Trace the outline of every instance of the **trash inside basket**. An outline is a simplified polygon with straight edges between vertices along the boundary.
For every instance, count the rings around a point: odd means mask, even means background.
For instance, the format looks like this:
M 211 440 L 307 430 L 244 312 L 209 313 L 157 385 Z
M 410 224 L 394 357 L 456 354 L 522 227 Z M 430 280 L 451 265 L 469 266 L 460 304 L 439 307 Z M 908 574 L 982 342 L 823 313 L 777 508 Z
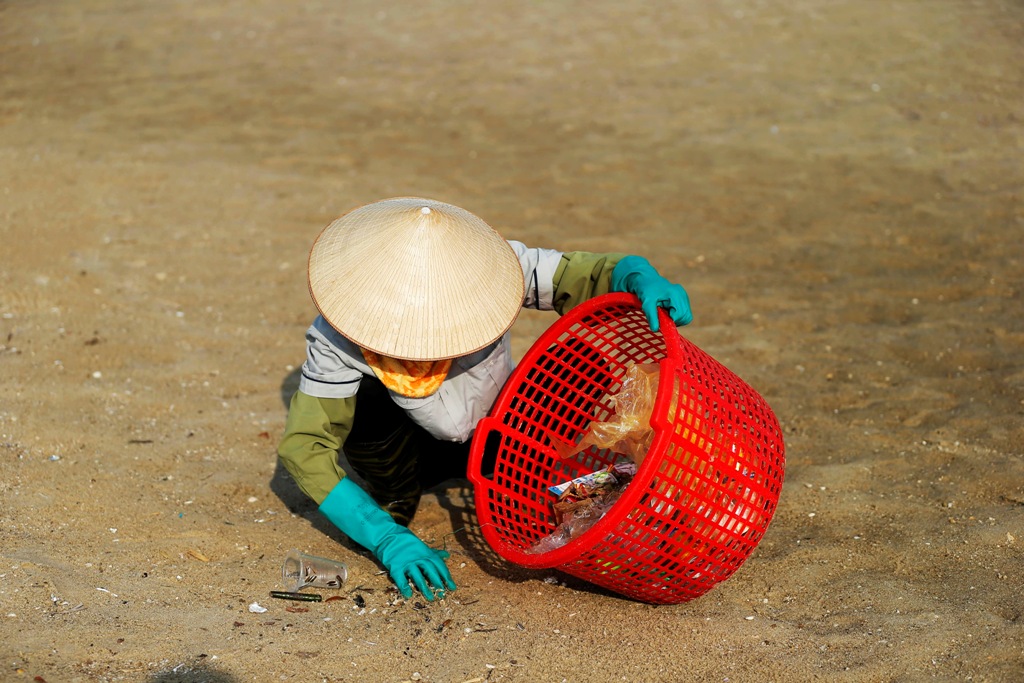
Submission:
M 635 296 L 627 294 L 609 294 L 581 304 L 557 320 L 530 348 L 507 382 L 488 416 L 479 423 L 473 438 L 468 475 L 473 484 L 478 519 L 483 536 L 496 553 L 512 563 L 531 568 L 553 568 L 631 598 L 651 603 L 672 604 L 696 598 L 733 574 L 751 554 L 767 530 L 777 505 L 784 477 L 784 444 L 778 421 L 763 398 L 737 376 L 680 335 L 664 311 L 658 333 L 652 332 Z M 561 547 L 543 553 L 529 550 L 556 529 L 550 487 L 626 460 L 624 456 L 593 446 L 570 458 L 561 459 L 554 446 L 578 443 L 593 421 L 604 421 L 614 414 L 612 398 L 630 366 L 637 363 L 659 363 L 661 374 L 651 422 L 654 433 L 651 447 L 632 480 L 612 507 L 588 530 Z M 485 451 L 490 459 L 496 456 L 492 475 L 480 473 Z

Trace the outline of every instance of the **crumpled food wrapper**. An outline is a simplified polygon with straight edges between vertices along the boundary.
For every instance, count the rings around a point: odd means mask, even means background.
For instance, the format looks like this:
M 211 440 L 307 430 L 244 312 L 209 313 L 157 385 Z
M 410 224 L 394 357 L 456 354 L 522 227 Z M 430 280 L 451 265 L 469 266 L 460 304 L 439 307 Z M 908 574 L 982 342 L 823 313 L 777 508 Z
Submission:
M 531 554 L 542 553 L 559 548 L 581 535 L 595 524 L 611 509 L 635 474 L 636 464 L 624 462 L 596 472 L 581 476 L 569 482 L 549 487 L 549 491 L 558 497 L 558 501 L 551 505 L 558 524 L 551 534 L 542 538 L 533 546 L 526 551 Z

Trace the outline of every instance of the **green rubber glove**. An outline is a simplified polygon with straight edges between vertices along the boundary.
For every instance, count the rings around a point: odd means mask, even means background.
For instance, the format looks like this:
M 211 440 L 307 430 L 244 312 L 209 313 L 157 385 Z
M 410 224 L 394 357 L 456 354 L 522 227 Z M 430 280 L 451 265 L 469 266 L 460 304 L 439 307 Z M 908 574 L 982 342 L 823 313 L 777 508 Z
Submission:
M 456 586 L 444 561 L 449 555 L 446 551 L 432 549 L 406 528 L 398 524 L 361 488 L 346 477 L 335 486 L 319 507 L 320 511 L 337 527 L 353 540 L 372 552 L 386 568 L 404 598 L 412 598 L 411 581 L 428 601 L 434 599 L 434 590 L 442 592 L 455 590 Z
M 687 292 L 681 285 L 672 283 L 660 275 L 654 267 L 644 258 L 637 256 L 626 256 L 618 262 L 611 275 L 611 291 L 632 293 L 640 299 L 641 307 L 647 318 L 653 332 L 659 331 L 658 307 L 664 308 L 677 326 L 688 325 L 693 319 Z

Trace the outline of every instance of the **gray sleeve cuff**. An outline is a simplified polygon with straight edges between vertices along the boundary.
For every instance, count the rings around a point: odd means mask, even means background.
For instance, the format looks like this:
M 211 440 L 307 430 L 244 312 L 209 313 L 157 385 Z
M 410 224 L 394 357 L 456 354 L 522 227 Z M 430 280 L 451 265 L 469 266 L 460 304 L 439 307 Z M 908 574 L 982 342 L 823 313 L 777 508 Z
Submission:
M 336 332 L 322 317 L 318 317 L 306 332 L 307 350 L 307 357 L 302 367 L 299 390 L 308 395 L 320 398 L 347 398 L 357 393 L 363 373 L 353 365 L 352 354 L 359 351 L 353 344 Z
M 562 252 L 550 249 L 530 248 L 517 241 L 508 241 L 518 256 L 523 269 L 525 289 L 525 298 L 522 307 L 540 310 L 553 310 L 554 287 L 553 282 L 554 276 L 562 256 Z

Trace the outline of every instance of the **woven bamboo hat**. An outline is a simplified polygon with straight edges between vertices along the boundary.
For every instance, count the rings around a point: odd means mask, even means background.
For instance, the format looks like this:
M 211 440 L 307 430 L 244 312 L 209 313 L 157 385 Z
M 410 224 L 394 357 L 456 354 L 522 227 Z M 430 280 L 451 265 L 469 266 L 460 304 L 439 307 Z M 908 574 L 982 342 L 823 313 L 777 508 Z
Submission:
M 357 345 L 383 355 L 410 360 L 437 360 L 465 355 L 487 346 L 509 329 L 519 313 L 525 295 L 522 266 L 510 245 L 478 216 L 458 207 L 429 199 L 402 197 L 378 201 L 353 210 L 326 226 L 312 247 L 308 268 L 309 288 L 313 301 L 327 322 Z

